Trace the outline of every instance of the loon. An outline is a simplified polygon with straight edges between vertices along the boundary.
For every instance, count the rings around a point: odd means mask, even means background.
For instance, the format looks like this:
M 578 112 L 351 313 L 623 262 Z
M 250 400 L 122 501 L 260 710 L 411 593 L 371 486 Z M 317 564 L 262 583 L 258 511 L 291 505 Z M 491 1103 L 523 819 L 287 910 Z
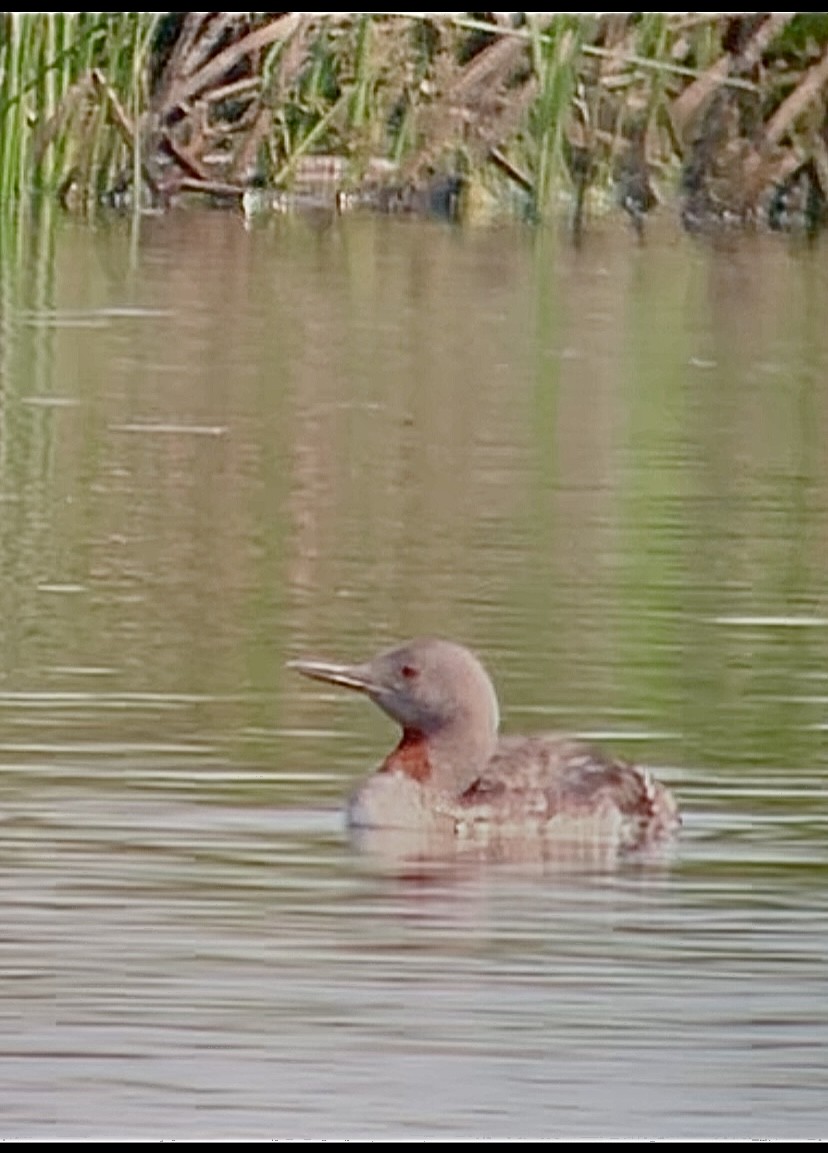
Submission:
M 315 659 L 290 660 L 289 666 L 308 678 L 352 689 L 367 696 L 402 728 L 402 738 L 377 769 L 348 800 L 347 819 L 352 829 L 396 829 L 487 840 L 500 836 L 554 838 L 579 842 L 601 842 L 619 854 L 646 848 L 669 839 L 681 823 L 677 804 L 670 792 L 645 769 L 581 741 L 553 733 L 500 737 L 498 700 L 491 679 L 477 657 L 464 646 L 441 638 L 418 638 L 381 653 L 364 663 L 347 664 Z

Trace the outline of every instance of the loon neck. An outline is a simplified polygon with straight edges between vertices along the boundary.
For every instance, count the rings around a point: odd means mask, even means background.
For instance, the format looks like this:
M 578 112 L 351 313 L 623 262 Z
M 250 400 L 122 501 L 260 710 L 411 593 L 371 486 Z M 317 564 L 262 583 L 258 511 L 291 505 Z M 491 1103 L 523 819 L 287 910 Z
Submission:
M 479 777 L 494 752 L 497 738 L 495 733 L 460 725 L 447 725 L 429 735 L 415 728 L 405 728 L 398 744 L 381 765 L 379 771 L 400 773 L 422 785 L 426 785 L 454 795 L 461 793 Z

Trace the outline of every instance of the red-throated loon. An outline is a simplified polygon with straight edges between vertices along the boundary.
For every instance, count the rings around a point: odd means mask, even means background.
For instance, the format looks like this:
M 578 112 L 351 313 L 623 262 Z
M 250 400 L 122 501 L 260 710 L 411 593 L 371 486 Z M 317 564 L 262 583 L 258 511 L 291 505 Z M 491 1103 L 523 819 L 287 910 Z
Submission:
M 492 682 L 478 659 L 462 645 L 439 639 L 421 638 L 384 652 L 361 664 L 343 664 L 320 660 L 293 660 L 289 666 L 308 677 L 363 692 L 402 727 L 402 739 L 373 775 L 349 798 L 348 822 L 356 828 L 401 829 L 485 838 L 488 832 L 606 842 L 619 851 L 642 849 L 665 839 L 680 825 L 677 805 L 670 792 L 641 767 L 609 755 L 588 744 L 553 733 L 500 737 L 498 701 Z

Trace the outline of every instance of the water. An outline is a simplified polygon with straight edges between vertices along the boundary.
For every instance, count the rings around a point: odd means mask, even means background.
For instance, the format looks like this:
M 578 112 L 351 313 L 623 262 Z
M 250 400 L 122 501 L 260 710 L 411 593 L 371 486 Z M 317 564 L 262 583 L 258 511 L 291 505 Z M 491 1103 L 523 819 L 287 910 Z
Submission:
M 58 228 L 0 253 L 0 1137 L 824 1137 L 828 1128 L 828 902 L 826 892 L 828 654 L 825 543 L 828 520 L 828 270 L 824 243 L 802 249 L 781 238 L 687 239 L 664 220 L 639 247 L 621 223 L 595 224 L 578 252 L 561 235 L 508 228 L 464 232 L 421 221 L 278 219 L 249 231 L 235 215 L 179 213 L 144 221 L 137 237 L 122 220 Z M 670 860 L 605 873 L 536 864 L 413 863 L 345 838 L 341 800 L 392 744 L 392 726 L 366 702 L 303 680 L 283 667 L 295 655 L 354 658 L 421 631 L 470 643 L 494 672 L 507 731 L 563 727 L 646 761 L 680 798 L 686 826 Z

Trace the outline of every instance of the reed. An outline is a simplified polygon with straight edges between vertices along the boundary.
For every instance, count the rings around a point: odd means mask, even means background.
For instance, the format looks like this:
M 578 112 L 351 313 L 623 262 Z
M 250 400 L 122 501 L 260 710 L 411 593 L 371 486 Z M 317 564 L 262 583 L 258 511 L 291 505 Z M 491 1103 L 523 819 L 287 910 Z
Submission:
M 530 20 L 532 66 L 538 82 L 538 94 L 529 113 L 529 165 L 534 174 L 534 205 L 536 213 L 542 217 L 549 214 L 554 196 L 562 181 L 572 179 L 577 165 L 568 166 L 566 151 L 567 133 L 574 94 L 577 86 L 583 23 L 579 17 L 572 15 L 560 15 L 545 33 L 541 33 L 536 18 Z
M 91 198 L 114 181 L 124 163 L 131 163 L 138 131 L 131 142 L 117 129 L 110 101 L 114 94 L 130 112 L 135 127 L 147 106 L 147 59 L 158 15 L 146 13 L 5 13 L 0 24 L 0 194 L 4 205 L 14 204 L 30 193 L 53 194 L 75 182 Z

